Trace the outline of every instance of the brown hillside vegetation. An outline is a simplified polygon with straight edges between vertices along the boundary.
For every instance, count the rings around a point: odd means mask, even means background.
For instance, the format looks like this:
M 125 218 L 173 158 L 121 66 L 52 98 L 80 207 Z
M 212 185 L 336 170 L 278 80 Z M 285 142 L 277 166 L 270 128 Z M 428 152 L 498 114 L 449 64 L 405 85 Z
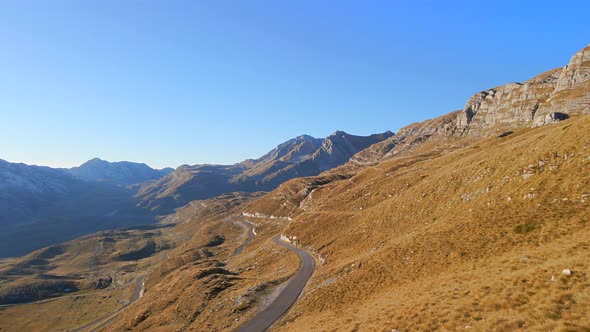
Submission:
M 561 123 L 534 129 L 520 129 L 509 135 L 484 139 L 474 142 L 458 140 L 451 144 L 425 144 L 412 152 L 347 175 L 336 176 L 331 172 L 321 176 L 293 180 L 243 208 L 235 204 L 227 212 L 191 220 L 195 208 L 188 206 L 178 211 L 176 231 L 183 227 L 193 238 L 171 252 L 170 258 L 149 278 L 145 296 L 116 319 L 105 331 L 134 330 L 167 331 L 230 331 L 264 307 L 297 265 L 297 257 L 273 245 L 268 239 L 281 231 L 290 236 L 297 236 L 299 244 L 313 252 L 319 263 L 303 295 L 287 315 L 274 325 L 274 330 L 297 331 L 369 331 L 462 330 L 583 330 L 590 327 L 588 309 L 590 305 L 589 278 L 590 229 L 588 223 L 590 192 L 590 135 L 590 116 L 579 116 Z M 258 217 L 248 219 L 255 223 L 257 235 L 240 256 L 231 256 L 235 248 L 245 240 L 245 228 L 232 218 L 242 211 L 254 213 L 256 207 L 268 208 L 259 215 L 292 216 L 293 220 Z M 217 235 L 225 238 L 223 243 L 207 246 Z M 572 276 L 562 275 L 563 269 L 571 269 Z
M 521 328 L 529 330 L 581 329 L 590 327 L 590 278 L 590 228 L 588 224 L 590 190 L 590 117 L 580 117 L 560 124 L 537 129 L 525 129 L 503 138 L 493 137 L 443 155 L 423 158 L 418 154 L 385 162 L 361 172 L 347 180 L 333 182 L 315 191 L 305 210 L 289 224 L 286 234 L 297 236 L 302 246 L 314 247 L 325 260 L 315 273 L 307 293 L 282 322 L 281 329 L 310 330 L 352 330 L 356 326 L 364 330 L 456 330 L 470 326 L 478 330 L 509 330 Z M 573 270 L 572 276 L 561 275 L 564 268 Z
M 166 257 L 168 251 L 179 242 L 176 235 L 168 229 L 151 226 L 122 229 L 115 231 L 105 231 L 83 237 L 72 241 L 42 249 L 17 259 L 5 259 L 0 264 L 0 304 L 28 303 L 0 308 L 0 331 L 21 331 L 64 330 L 77 327 L 114 312 L 130 299 L 136 278 L 144 274 Z
M 258 159 L 249 159 L 233 165 L 183 165 L 170 174 L 156 181 L 148 182 L 140 186 L 137 196 L 140 200 L 140 205 L 160 213 L 172 213 L 175 208 L 181 207 L 194 200 L 204 200 L 230 192 L 245 192 L 268 191 L 273 189 L 283 182 L 298 177 L 316 175 L 322 172 L 346 163 L 354 154 L 393 135 L 390 131 L 368 136 L 359 136 L 351 135 L 341 131 L 337 131 L 323 139 L 320 139 L 305 135 L 286 141 Z
M 228 193 L 220 186 L 221 196 L 196 200 L 192 194 L 176 200 L 184 205 L 161 219 L 165 227 L 153 232 L 114 232 L 118 239 L 98 250 L 101 234 L 39 251 L 23 258 L 0 262 L 0 296 L 10 296 L 14 289 L 28 289 L 26 283 L 44 287 L 59 297 L 72 281 L 77 295 L 89 290 L 88 276 L 109 272 L 132 279 L 145 273 L 144 295 L 105 326 L 102 331 L 231 331 L 268 306 L 295 272 L 300 261 L 295 254 L 272 243 L 273 236 L 284 234 L 316 257 L 316 269 L 295 305 L 271 327 L 278 331 L 463 331 L 590 331 L 590 90 L 590 46 L 577 53 L 566 67 L 547 72 L 522 83 L 513 83 L 476 93 L 461 110 L 406 127 L 363 146 L 363 151 L 338 149 L 337 141 L 353 142 L 339 131 L 322 148 L 330 157 L 315 158 L 315 172 L 296 175 L 318 174 L 286 181 L 268 193 Z M 1 323 L 10 321 L 13 327 L 64 330 L 79 326 L 121 306 L 121 292 L 109 297 L 118 288 L 110 286 L 98 291 L 98 299 L 73 304 L 71 298 L 7 308 L 0 312 Z M 182 194 L 184 188 L 201 189 L 218 182 L 196 181 L 214 166 L 185 167 L 190 176 L 181 168 L 164 179 L 167 198 Z M 265 172 L 314 150 L 302 138 L 278 147 L 262 159 L 274 161 L 261 167 Z M 255 236 L 249 240 L 245 219 L 255 225 Z M 90 314 L 88 308 L 102 302 L 99 311 Z M 47 274 L 66 278 L 46 280 Z M 87 273 L 81 276 L 73 272 L 79 269 Z M 325 162 L 334 156 L 338 163 Z M 244 251 L 235 252 L 245 242 Z
M 193 235 L 188 241 L 170 252 L 170 258 L 155 268 L 147 278 L 145 295 L 136 304 L 123 313 L 111 324 L 103 330 L 108 331 L 135 330 L 158 331 L 209 331 L 232 330 L 269 303 L 285 280 L 295 272 L 298 263 L 297 256 L 271 244 L 270 239 L 281 231 L 286 221 L 268 220 L 256 220 L 256 235 L 240 255 L 234 256 L 235 249 L 245 241 L 245 225 L 235 217 L 240 211 L 240 206 L 234 203 L 234 208 L 199 219 L 192 218 L 201 203 L 208 205 L 213 201 L 220 203 L 220 199 L 212 199 L 179 209 L 175 215 L 178 222 L 175 231 Z M 227 200 L 232 202 L 235 196 L 226 195 Z

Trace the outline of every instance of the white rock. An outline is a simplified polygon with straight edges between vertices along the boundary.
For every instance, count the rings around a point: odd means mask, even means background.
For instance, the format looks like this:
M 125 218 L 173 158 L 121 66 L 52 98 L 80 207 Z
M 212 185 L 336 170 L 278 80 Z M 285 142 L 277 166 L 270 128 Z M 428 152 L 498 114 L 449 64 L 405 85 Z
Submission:
M 572 275 L 572 271 L 569 269 L 564 269 L 562 272 L 562 274 L 566 276 L 570 276 Z

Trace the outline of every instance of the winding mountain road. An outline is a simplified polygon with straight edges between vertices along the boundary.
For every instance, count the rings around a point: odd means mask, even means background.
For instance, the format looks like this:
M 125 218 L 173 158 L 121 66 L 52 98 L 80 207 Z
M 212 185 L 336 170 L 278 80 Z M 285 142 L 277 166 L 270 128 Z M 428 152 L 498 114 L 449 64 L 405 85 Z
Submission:
M 294 276 L 290 278 L 286 286 L 268 307 L 258 313 L 251 319 L 241 326 L 237 328 L 234 332 L 259 332 L 264 331 L 268 328 L 283 315 L 284 315 L 295 302 L 301 293 L 314 270 L 315 266 L 314 258 L 306 251 L 288 244 L 280 240 L 280 236 L 277 236 L 272 239 L 275 244 L 294 252 L 300 257 L 302 263 Z
M 248 237 L 245 242 L 236 249 L 233 255 L 234 256 L 235 256 L 239 255 L 252 240 L 256 234 L 254 229 L 255 225 L 251 223 L 244 220 L 240 220 L 242 222 L 248 226 Z
M 108 315 L 91 322 L 74 330 L 75 332 L 80 331 L 90 330 L 92 326 L 97 325 L 90 331 L 97 331 L 106 326 L 114 320 L 121 312 L 139 299 L 143 295 L 144 277 L 145 276 L 141 276 L 136 279 L 136 284 L 134 292 L 129 302 L 122 307 L 116 311 Z
M 267 329 L 290 309 L 300 295 L 312 274 L 315 267 L 315 262 L 313 257 L 306 251 L 286 243 L 280 240 L 280 234 L 271 239 L 277 245 L 287 249 L 297 254 L 300 258 L 302 262 L 298 270 L 287 282 L 286 286 L 270 304 L 270 305 L 258 313 L 248 321 L 238 328 L 233 332 L 261 332 Z M 112 322 L 121 312 L 139 299 L 142 296 L 144 276 L 139 276 L 136 281 L 136 288 L 130 301 L 121 308 L 107 317 L 103 317 L 85 325 L 73 331 L 82 331 L 86 330 L 97 331 L 103 328 Z M 233 255 L 239 255 L 252 240 L 256 234 L 254 224 L 242 220 L 242 222 L 248 226 L 248 237 L 245 242 L 236 249 Z

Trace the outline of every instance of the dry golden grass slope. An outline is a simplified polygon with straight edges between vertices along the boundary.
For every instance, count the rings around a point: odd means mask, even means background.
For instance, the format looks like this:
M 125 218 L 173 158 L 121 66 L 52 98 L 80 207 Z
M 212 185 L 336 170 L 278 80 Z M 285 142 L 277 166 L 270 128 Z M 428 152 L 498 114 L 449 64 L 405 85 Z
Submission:
M 590 226 L 590 116 L 575 116 L 566 121 L 542 127 L 516 130 L 508 136 L 476 139 L 429 140 L 402 152 L 394 158 L 360 168 L 341 168 L 313 177 L 291 180 L 267 195 L 237 193 L 202 201 L 194 201 L 164 220 L 173 226 L 156 230 L 102 233 L 39 251 L 21 259 L 1 261 L 4 290 L 43 279 L 45 275 L 65 276 L 81 288 L 75 297 L 8 308 L 0 311 L 0 330 L 66 330 L 86 323 L 117 309 L 129 298 L 133 287 L 125 283 L 119 288 L 110 286 L 90 296 L 93 279 L 108 272 L 127 282 L 146 272 L 145 295 L 119 315 L 103 331 L 231 331 L 266 306 L 297 268 L 297 256 L 272 244 L 270 238 L 279 233 L 297 237 L 298 243 L 313 252 L 319 264 L 297 304 L 272 329 L 280 331 L 454 331 L 458 330 L 493 331 L 586 331 L 590 329 Z M 246 217 L 256 225 L 257 236 L 238 257 L 232 254 L 246 238 L 246 228 L 239 220 L 243 211 L 265 217 Z M 569 277 L 561 273 L 565 268 L 573 271 Z M 155 243 L 157 250 L 152 253 L 150 243 Z
M 148 229 L 128 229 L 113 231 L 104 231 L 61 244 L 48 247 L 16 259 L 5 259 L 0 264 L 0 299 L 3 304 L 42 300 L 38 302 L 0 308 L 0 331 L 40 331 L 44 330 L 59 331 L 71 330 L 115 311 L 129 301 L 134 290 L 136 278 L 147 273 L 155 265 L 162 261 L 168 251 L 180 241 L 175 234 L 166 228 L 147 227 Z
M 577 53 L 566 67 L 543 74 L 521 84 L 513 83 L 475 94 L 462 110 L 404 128 L 399 133 L 357 154 L 350 163 L 315 176 L 290 180 L 266 195 L 233 193 L 206 200 L 193 201 L 162 220 L 171 226 L 155 235 L 137 234 L 134 247 L 117 240 L 109 252 L 132 253 L 134 276 L 146 272 L 145 295 L 119 315 L 104 331 L 231 331 L 269 304 L 297 268 L 298 256 L 274 245 L 269 239 L 282 232 L 313 253 L 318 265 L 304 292 L 291 310 L 272 327 L 278 331 L 519 331 L 590 331 L 590 115 L 590 46 Z M 75 274 L 75 269 L 104 273 L 105 269 L 92 270 L 92 252 L 97 245 L 96 238 L 80 248 L 85 257 L 66 256 L 59 247 L 17 260 L 0 262 L 0 271 L 5 271 L 0 291 L 36 282 L 39 274 L 65 275 L 83 290 L 89 288 Z M 0 311 L 0 330 L 12 327 L 59 330 L 68 325 L 52 318 L 74 316 L 78 325 L 90 319 L 89 306 L 94 304 L 102 313 L 118 307 L 108 288 L 101 290 L 97 301 L 73 303 L 67 299 L 45 303 L 29 311 L 16 307 Z M 242 217 L 256 224 L 256 237 L 240 255 L 232 255 L 247 237 Z M 175 242 L 175 247 L 156 259 L 151 243 Z M 116 271 L 125 271 L 127 265 L 111 262 Z M 112 254 L 99 260 L 104 263 L 115 258 Z
M 111 331 L 131 330 L 162 331 L 192 330 L 199 331 L 229 330 L 236 327 L 269 303 L 283 283 L 296 270 L 298 262 L 297 256 L 271 244 L 270 239 L 284 228 L 286 221 L 268 220 L 256 220 L 256 236 L 239 256 L 233 256 L 234 250 L 245 241 L 247 227 L 236 217 L 244 204 L 261 196 L 257 194 L 233 193 L 202 201 L 194 201 L 163 220 L 166 224 L 160 228 L 149 230 L 123 230 L 98 233 L 56 246 L 46 248 L 19 259 L 7 259 L 0 262 L 0 293 L 13 293 L 14 289 L 32 289 L 42 298 L 58 296 L 50 301 L 0 308 L 0 331 L 68 331 L 105 317 L 121 308 L 131 297 L 138 277 L 143 276 L 144 296 L 120 313 L 104 330 Z M 39 282 L 46 279 L 72 282 L 76 289 L 48 292 L 49 286 Z M 111 277 L 113 282 L 101 289 L 96 289 L 95 284 L 99 277 Z
M 253 220 L 256 224 L 256 236 L 237 257 L 232 254 L 246 239 L 246 226 L 236 217 L 241 209 L 241 204 L 237 204 L 236 197 L 242 197 L 246 201 L 248 196 L 233 195 L 225 195 L 225 205 L 222 198 L 194 202 L 178 210 L 172 218 L 178 223 L 173 231 L 192 236 L 186 242 L 171 251 L 168 259 L 159 265 L 148 275 L 145 287 L 145 295 L 103 330 L 108 331 L 136 330 L 141 331 L 209 331 L 232 330 L 252 316 L 270 301 L 285 280 L 296 271 L 298 262 L 296 255 L 273 245 L 270 240 L 283 229 L 286 221 L 266 220 Z M 205 213 L 208 207 L 217 207 L 221 205 L 227 206 L 227 210 L 219 209 L 217 213 Z
M 121 239 L 105 247 L 99 261 L 121 273 L 129 269 L 128 279 L 145 271 L 145 295 L 124 311 L 103 331 L 231 331 L 266 306 L 297 267 L 297 256 L 272 244 L 270 240 L 278 232 L 297 237 L 298 243 L 313 252 L 319 264 L 298 303 L 272 328 L 279 331 L 450 331 L 461 330 L 490 331 L 582 331 L 590 329 L 590 228 L 587 222 L 590 210 L 590 116 L 577 116 L 563 122 L 538 128 L 516 130 L 512 135 L 475 140 L 462 139 L 425 142 L 389 160 L 360 169 L 343 168 L 314 177 L 291 180 L 266 196 L 231 194 L 209 200 L 192 202 L 165 220 L 175 226 L 159 230 L 128 233 L 135 240 Z M 131 288 L 106 288 L 93 297 L 67 298 L 42 304 L 13 307 L 0 311 L 0 328 L 65 330 L 117 309 L 130 295 Z M 79 258 L 62 253 L 50 259 L 43 250 L 21 260 L 1 262 L 5 272 L 43 256 L 51 270 L 30 272 L 72 276 L 74 270 L 97 272 L 89 263 L 101 240 L 89 236 L 68 244 L 67 254 L 79 246 Z M 175 243 L 165 254 L 154 254 L 132 261 L 133 269 L 112 258 L 123 252 L 135 252 L 148 241 Z M 248 217 L 256 226 L 257 236 L 238 257 L 232 254 L 247 236 L 239 214 L 259 212 L 269 218 Z M 571 276 L 562 275 L 563 269 L 571 269 Z
M 261 198 L 250 197 L 237 204 L 235 195 L 194 203 L 177 211 L 174 231 L 192 237 L 170 252 L 170 257 L 149 274 L 144 297 L 118 317 L 105 331 L 141 330 L 148 331 L 231 331 L 266 305 L 296 268 L 299 261 L 295 255 L 273 245 L 269 238 L 280 232 L 297 237 L 299 244 L 313 252 L 318 262 L 317 268 L 299 301 L 272 329 L 279 331 L 449 331 L 464 330 L 487 331 L 582 331 L 590 329 L 590 229 L 588 222 L 590 207 L 590 116 L 578 116 L 563 122 L 539 128 L 518 130 L 509 136 L 488 138 L 475 141 L 457 140 L 425 144 L 397 157 L 363 169 L 346 173 L 329 172 L 320 176 L 293 180 Z M 236 221 L 241 212 L 258 212 L 269 217 L 248 217 L 256 226 L 257 235 L 240 256 L 231 255 L 246 238 L 245 227 Z M 572 276 L 562 275 L 563 269 L 571 269 Z M 214 207 L 215 213 L 206 214 L 207 207 Z M 293 217 L 270 219 L 271 215 Z
M 325 261 L 316 270 L 306 293 L 279 325 L 277 330 L 324 331 L 377 331 L 456 330 L 469 329 L 485 331 L 548 330 L 576 331 L 590 329 L 590 156 L 590 116 L 580 116 L 561 123 L 534 129 L 522 129 L 509 136 L 484 139 L 463 148 L 418 151 L 365 169 L 347 179 L 333 181 L 318 187 L 299 204 L 291 201 L 293 220 L 284 233 L 297 237 L 301 245 L 312 248 Z M 286 184 L 248 208 L 266 207 L 269 215 L 288 187 L 297 186 L 296 182 Z M 562 274 L 563 269 L 571 269 L 573 273 L 570 277 Z

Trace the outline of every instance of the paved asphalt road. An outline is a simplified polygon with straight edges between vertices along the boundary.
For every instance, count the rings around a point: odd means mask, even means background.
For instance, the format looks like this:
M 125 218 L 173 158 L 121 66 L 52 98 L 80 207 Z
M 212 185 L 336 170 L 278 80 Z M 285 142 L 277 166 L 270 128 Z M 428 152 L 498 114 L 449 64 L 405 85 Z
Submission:
M 295 302 L 302 291 L 313 272 L 315 265 L 314 259 L 309 253 L 302 249 L 290 245 L 281 241 L 279 235 L 273 238 L 274 243 L 298 254 L 302 261 L 302 263 L 294 276 L 289 280 L 287 285 L 268 307 L 264 309 L 243 325 L 237 328 L 234 332 L 260 332 L 265 330 L 269 327 L 284 314 L 285 314 Z
M 249 229 L 248 232 L 248 237 L 246 241 L 239 247 L 236 249 L 233 255 L 234 256 L 235 256 L 239 255 L 252 240 L 253 239 L 255 235 L 254 230 L 254 224 L 251 223 L 246 221 L 242 221 L 243 223 L 247 225 Z
M 110 318 L 98 325 L 93 328 L 92 331 L 97 331 L 104 327 L 113 321 L 118 315 L 121 312 L 135 302 L 141 297 L 141 292 L 143 288 L 143 282 L 144 276 L 139 276 L 136 281 L 136 286 L 133 294 L 129 302 L 127 303 L 121 308 L 115 312 L 110 315 Z M 107 317 L 102 317 L 81 327 L 74 330 L 74 332 L 86 330 L 104 320 Z

